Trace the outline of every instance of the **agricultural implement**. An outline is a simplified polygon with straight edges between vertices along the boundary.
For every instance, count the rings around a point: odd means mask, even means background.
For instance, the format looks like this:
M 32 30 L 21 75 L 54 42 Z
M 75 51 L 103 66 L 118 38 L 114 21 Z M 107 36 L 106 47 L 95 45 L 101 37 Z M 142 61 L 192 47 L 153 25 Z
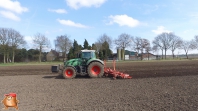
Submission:
M 115 66 L 116 63 L 115 62 L 117 61 L 113 60 L 113 66 L 114 68 L 113 69 L 109 68 L 106 67 L 106 61 L 104 61 L 104 76 L 108 76 L 113 77 L 113 79 L 119 78 L 126 79 L 130 79 L 133 77 L 128 74 L 118 71 L 116 71 Z
M 74 59 L 70 59 L 70 60 L 64 62 L 64 64 L 63 68 L 60 68 L 60 64 L 59 66 L 52 66 L 51 69 L 52 72 L 57 72 L 61 71 L 62 74 L 65 79 L 70 79 L 74 78 L 78 75 L 84 76 L 88 75 L 92 78 L 99 78 L 104 76 L 113 77 L 114 79 L 118 78 L 129 79 L 133 78 L 128 74 L 123 73 L 119 71 L 116 71 L 115 68 L 115 60 L 113 60 L 113 65 L 114 69 L 108 68 L 106 66 L 106 61 L 101 61 L 101 60 L 96 58 L 95 51 L 96 50 L 80 50 L 82 51 L 78 54 L 78 58 Z

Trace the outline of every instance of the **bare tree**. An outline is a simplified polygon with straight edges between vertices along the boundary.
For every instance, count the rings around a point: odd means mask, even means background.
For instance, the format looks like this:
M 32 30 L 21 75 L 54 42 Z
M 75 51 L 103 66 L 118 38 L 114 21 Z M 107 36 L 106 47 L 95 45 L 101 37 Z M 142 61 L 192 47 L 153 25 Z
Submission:
M 198 50 L 198 35 L 196 35 L 195 38 L 195 46 Z
M 171 49 L 170 49 L 172 53 L 173 58 L 174 60 L 175 54 L 174 56 L 174 51 L 178 48 L 179 48 L 182 42 L 181 38 L 177 36 L 173 35 L 172 38 L 172 42 L 171 40 L 170 45 Z
M 105 34 L 102 35 L 98 38 L 96 43 L 99 43 L 100 45 L 104 43 L 105 42 L 107 42 L 108 43 L 110 48 L 112 48 L 112 38 L 109 36 Z
M 107 42 L 108 43 L 110 48 L 112 48 L 112 38 L 109 36 L 105 34 L 104 34 L 100 36 L 94 44 L 96 48 L 96 52 L 99 53 L 100 49 L 101 51 L 102 45 L 103 43 Z
M 102 44 L 98 42 L 96 42 L 94 43 L 96 48 L 96 52 L 100 52 L 98 51 L 102 48 Z
M 147 54 L 148 59 L 149 61 L 149 54 L 152 49 L 150 45 L 150 43 L 146 45 L 148 46 L 145 47 L 145 50 Z
M 163 54 L 164 47 L 162 42 L 160 36 L 156 36 L 158 37 L 155 37 L 152 43 L 153 43 L 153 48 L 157 49 L 155 50 L 160 49 L 162 52 L 162 60 L 164 55 Z
M 151 49 L 149 40 L 139 37 L 135 37 L 133 40 L 133 48 L 136 52 L 137 50 L 138 55 L 140 51 L 141 53 L 141 60 L 143 60 L 143 53 L 144 51 L 148 53 L 149 53 Z
M 14 64 L 15 52 L 15 51 L 17 48 L 18 47 L 21 45 L 25 44 L 27 42 L 23 39 L 25 38 L 17 31 L 13 29 L 9 29 L 8 31 L 8 35 L 10 38 L 10 44 L 12 48 L 12 61 Z
M 44 47 L 48 47 L 50 44 L 50 42 L 48 38 L 44 35 L 40 33 L 38 33 L 32 38 L 35 45 L 36 44 L 39 48 L 39 62 L 41 62 L 41 54 L 43 50 Z
M 184 50 L 186 54 L 186 58 L 188 59 L 188 51 L 191 50 L 195 49 L 195 48 L 193 44 L 193 40 L 191 41 L 186 41 L 184 40 L 181 42 L 180 49 L 183 49 Z
M 156 45 L 152 47 L 152 50 L 154 54 L 155 52 L 158 56 L 159 47 L 157 47 Z
M 173 39 L 171 38 L 175 35 L 172 33 L 165 33 L 167 32 L 163 33 L 159 35 L 162 41 L 165 53 L 165 60 L 166 58 L 166 54 L 167 50 L 171 47 L 171 44 L 169 43 L 171 43 Z
M 140 45 L 141 47 L 140 46 L 141 56 L 141 60 L 143 60 L 143 54 L 144 50 L 145 50 L 145 52 L 147 47 L 149 52 L 150 43 L 149 40 L 145 39 L 141 39 Z
M 157 57 L 156 55 L 156 59 L 159 59 L 159 56 L 158 51 L 160 50 L 158 46 L 154 45 L 151 49 L 152 51 L 156 53 Z
M 114 40 L 114 42 L 116 45 L 118 47 L 123 49 L 123 51 L 122 55 L 125 61 L 125 55 L 124 57 L 125 52 L 125 48 L 130 47 L 131 46 L 133 41 L 132 42 L 133 38 L 131 35 L 124 33 L 122 33 L 122 34 L 118 36 L 118 38 Z
M 141 47 L 141 37 L 135 37 L 133 40 L 132 49 L 136 51 L 137 53 L 138 54 L 139 54 Z M 137 56 L 138 58 L 138 55 Z
M 155 38 L 153 42 L 153 45 L 159 47 L 162 51 L 162 59 L 163 57 L 163 49 L 165 53 L 165 60 L 166 58 L 166 54 L 167 50 L 171 48 L 171 42 L 173 41 L 173 37 L 176 36 L 172 33 L 167 33 L 165 32 L 161 34 L 156 37 Z
M 61 51 L 62 51 L 64 58 L 66 58 L 66 55 L 69 51 L 72 45 L 72 42 L 67 35 L 60 35 L 62 36 L 57 36 L 55 40 L 55 42 L 56 40 L 55 45 L 57 48 L 58 49 Z M 64 62 L 64 59 L 63 60 Z
M 8 48 L 9 42 L 8 29 L 6 28 L 0 28 L 0 44 L 2 47 L 4 58 L 4 63 L 6 63 L 6 56 L 8 60 L 9 55 L 8 51 L 9 53 L 8 49 L 10 48 Z

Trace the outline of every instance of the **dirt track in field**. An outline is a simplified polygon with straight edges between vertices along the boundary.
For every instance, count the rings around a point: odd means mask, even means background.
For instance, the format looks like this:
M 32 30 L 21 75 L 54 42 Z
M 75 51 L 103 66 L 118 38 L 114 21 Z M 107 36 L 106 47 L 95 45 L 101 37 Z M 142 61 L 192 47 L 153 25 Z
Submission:
M 167 110 L 179 110 L 198 111 L 198 61 L 178 61 L 172 62 L 169 61 L 165 62 L 134 62 L 116 63 L 116 70 L 122 71 L 128 73 L 133 76 L 133 79 L 123 80 L 113 80 L 110 78 L 105 78 L 93 79 L 86 77 L 79 77 L 75 79 L 69 80 L 64 79 L 58 74 L 51 73 L 50 69 L 50 65 L 36 65 L 16 66 L 12 66 L 8 67 L 2 66 L 0 68 L 0 99 L 4 100 L 3 99 L 5 94 L 12 92 L 18 93 L 16 94 L 20 102 L 19 105 L 19 111 L 75 111 L 77 110 L 82 111 L 110 111 L 114 110 L 118 111 L 123 110 L 127 111 L 152 110 L 160 111 Z M 14 111 L 14 108 L 9 108 L 10 111 Z M 111 68 L 111 63 L 107 65 Z M 4 104 L 1 104 L 2 109 Z

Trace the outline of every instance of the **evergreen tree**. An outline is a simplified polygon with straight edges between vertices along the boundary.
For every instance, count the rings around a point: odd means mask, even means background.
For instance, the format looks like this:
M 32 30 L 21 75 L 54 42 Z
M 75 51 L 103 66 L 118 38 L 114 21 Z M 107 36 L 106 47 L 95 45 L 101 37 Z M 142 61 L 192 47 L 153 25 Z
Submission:
M 87 40 L 85 39 L 83 47 L 83 49 L 89 49 L 89 45 Z
M 74 38 L 73 49 L 73 55 L 75 59 L 77 56 L 78 51 L 79 53 L 80 47 L 75 39 Z
M 27 57 L 27 50 L 24 48 L 20 49 L 16 49 L 15 61 L 18 62 L 22 62 L 26 61 Z
M 92 45 L 91 49 L 96 51 L 95 53 L 97 58 L 99 57 L 99 53 L 98 51 L 97 53 L 97 48 L 95 44 L 92 44 Z
M 88 50 L 92 50 L 92 47 L 90 46 L 88 46 Z
M 105 41 L 102 45 L 102 47 L 99 52 L 99 58 L 103 60 L 107 60 L 112 54 L 112 52 L 109 48 L 109 46 L 108 42 Z
M 104 58 L 102 50 L 100 50 L 99 53 L 99 59 L 104 60 Z
M 97 50 L 97 48 L 95 44 L 92 44 L 92 50 Z
M 29 49 L 27 52 L 28 59 L 31 61 L 37 61 L 39 58 L 39 50 L 37 49 Z
M 83 48 L 80 44 L 79 47 L 78 52 L 80 52 Z
M 68 60 L 71 59 L 73 59 L 74 58 L 73 47 L 71 47 L 68 54 Z
M 74 41 L 73 45 L 70 49 L 68 55 L 68 59 L 73 59 L 78 57 L 78 53 L 81 52 L 79 51 L 83 49 L 81 45 L 78 45 L 77 41 L 74 39 Z

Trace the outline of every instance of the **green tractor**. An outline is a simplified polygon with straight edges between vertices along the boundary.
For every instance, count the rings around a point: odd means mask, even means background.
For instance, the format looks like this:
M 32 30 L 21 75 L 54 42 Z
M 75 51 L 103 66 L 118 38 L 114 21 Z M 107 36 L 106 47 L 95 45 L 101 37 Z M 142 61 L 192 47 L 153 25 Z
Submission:
M 78 58 L 72 59 L 69 60 L 64 62 L 64 65 L 62 71 L 63 77 L 66 79 L 70 79 L 74 78 L 78 75 L 79 75 L 83 76 L 88 75 L 93 78 L 99 78 L 103 76 L 104 74 L 104 65 L 103 61 L 100 61 L 102 60 L 96 58 L 95 51 L 96 50 L 80 50 L 82 51 L 78 54 Z

